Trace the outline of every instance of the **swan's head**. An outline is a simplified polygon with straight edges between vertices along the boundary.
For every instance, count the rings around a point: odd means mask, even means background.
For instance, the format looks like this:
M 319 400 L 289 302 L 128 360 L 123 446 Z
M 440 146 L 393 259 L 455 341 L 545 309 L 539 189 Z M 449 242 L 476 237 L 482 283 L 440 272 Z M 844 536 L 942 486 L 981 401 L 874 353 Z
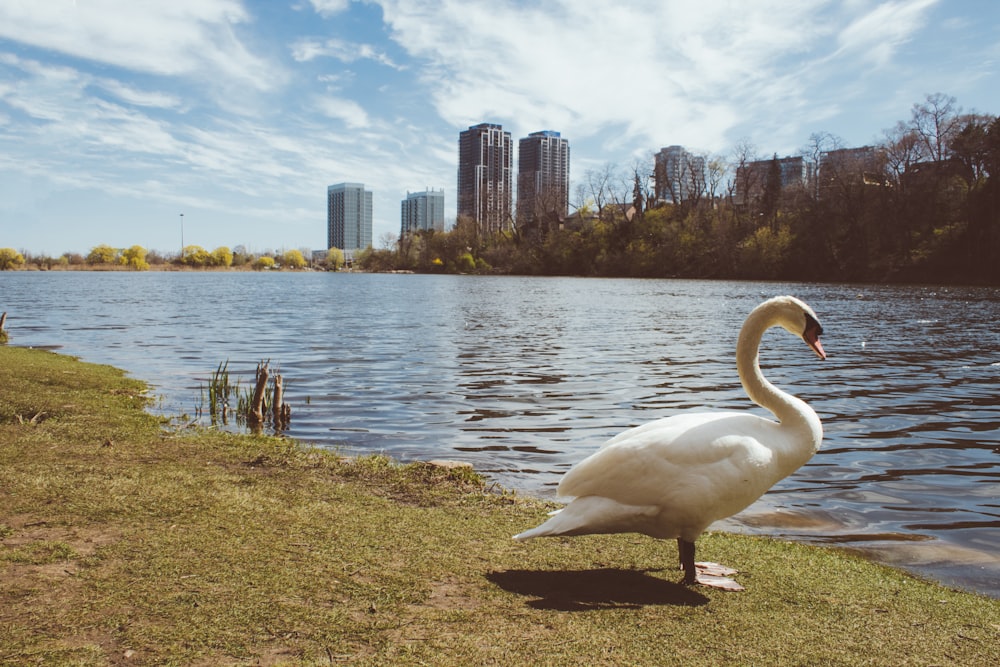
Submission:
M 822 328 L 814 311 L 806 303 L 792 296 L 775 297 L 761 306 L 773 307 L 775 315 L 775 323 L 791 333 L 802 338 L 821 359 L 826 359 L 826 355 L 818 337 L 822 334 Z

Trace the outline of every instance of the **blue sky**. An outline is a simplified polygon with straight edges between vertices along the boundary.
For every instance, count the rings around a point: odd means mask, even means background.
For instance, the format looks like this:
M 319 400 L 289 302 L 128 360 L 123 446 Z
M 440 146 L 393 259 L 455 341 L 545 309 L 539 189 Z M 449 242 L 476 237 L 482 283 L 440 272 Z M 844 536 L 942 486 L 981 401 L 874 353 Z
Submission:
M 361 182 L 374 192 L 375 245 L 398 233 L 400 202 L 409 190 L 445 189 L 448 222 L 454 219 L 458 132 L 478 122 L 499 122 L 517 139 L 544 128 L 559 131 L 571 142 L 573 183 L 609 163 L 624 167 L 670 144 L 729 156 L 738 142 L 749 141 L 762 156 L 797 154 L 814 132 L 830 132 L 850 147 L 876 142 L 930 92 L 952 95 L 963 110 L 1000 115 L 1000 4 L 991 0 L 846 0 L 839 2 L 788 0 L 559 0 L 537 3 L 506 0 L 267 0 L 0 0 L 0 245 L 39 254 L 85 253 L 96 244 L 139 245 L 171 254 L 180 247 L 180 213 L 184 213 L 184 241 L 208 248 L 242 245 L 254 251 L 324 247 L 326 186 L 343 181 Z

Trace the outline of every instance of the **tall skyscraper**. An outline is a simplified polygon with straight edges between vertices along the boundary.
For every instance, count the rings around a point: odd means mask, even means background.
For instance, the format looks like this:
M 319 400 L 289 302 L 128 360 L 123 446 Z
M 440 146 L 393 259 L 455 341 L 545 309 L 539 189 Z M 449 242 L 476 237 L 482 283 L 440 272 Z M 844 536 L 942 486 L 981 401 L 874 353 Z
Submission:
M 364 185 L 359 183 L 342 183 L 328 187 L 328 248 L 334 247 L 347 251 L 369 248 L 372 244 L 373 214 L 372 192 L 366 191 Z
M 407 193 L 407 198 L 401 202 L 401 217 L 400 238 L 411 232 L 432 230 L 444 232 L 444 191 L 428 189 L 422 192 Z
M 481 233 L 488 235 L 509 229 L 511 222 L 512 200 L 512 167 L 513 161 L 511 135 L 498 124 L 482 123 L 460 133 L 459 142 L 458 186 L 457 215 L 475 220 Z
M 518 163 L 517 219 L 519 226 L 537 224 L 565 218 L 568 212 L 570 151 L 568 143 L 557 131 L 539 131 L 519 140 Z

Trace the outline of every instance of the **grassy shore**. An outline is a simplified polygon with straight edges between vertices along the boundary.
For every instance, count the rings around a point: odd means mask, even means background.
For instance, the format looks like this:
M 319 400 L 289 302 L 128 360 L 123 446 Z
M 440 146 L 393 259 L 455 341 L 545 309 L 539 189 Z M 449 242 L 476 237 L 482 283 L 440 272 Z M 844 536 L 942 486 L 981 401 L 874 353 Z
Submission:
M 513 542 L 509 536 L 540 521 L 548 506 L 491 488 L 468 470 L 450 470 L 425 464 L 398 465 L 382 457 L 347 459 L 273 438 L 230 435 L 203 429 L 177 429 L 145 412 L 144 386 L 110 367 L 90 365 L 47 352 L 0 347 L 0 665 L 199 664 L 664 665 L 1000 665 L 1000 602 L 944 588 L 837 551 L 744 536 L 710 533 L 699 542 L 701 556 L 740 568 L 744 594 L 680 586 L 674 545 L 631 535 Z

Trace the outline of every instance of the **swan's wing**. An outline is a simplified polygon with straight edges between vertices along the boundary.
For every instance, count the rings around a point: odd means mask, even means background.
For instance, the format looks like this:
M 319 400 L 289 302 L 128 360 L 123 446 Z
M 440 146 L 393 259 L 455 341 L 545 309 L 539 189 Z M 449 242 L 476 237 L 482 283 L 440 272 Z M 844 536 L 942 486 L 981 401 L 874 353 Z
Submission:
M 629 430 L 612 439 L 608 444 L 570 470 L 559 484 L 558 495 L 562 497 L 602 496 L 627 505 L 673 507 L 710 504 L 722 511 L 741 503 L 749 504 L 774 483 L 772 451 L 763 444 L 780 435 L 775 422 L 747 413 L 693 413 L 662 419 Z

